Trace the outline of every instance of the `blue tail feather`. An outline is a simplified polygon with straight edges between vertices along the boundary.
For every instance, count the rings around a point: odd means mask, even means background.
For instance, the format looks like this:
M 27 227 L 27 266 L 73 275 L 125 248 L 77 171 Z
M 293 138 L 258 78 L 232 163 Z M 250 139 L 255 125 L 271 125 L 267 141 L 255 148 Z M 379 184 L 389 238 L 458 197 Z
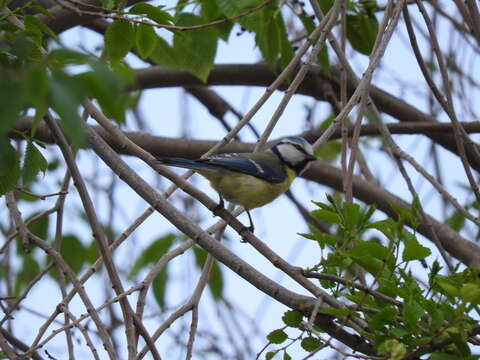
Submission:
M 184 159 L 186 158 L 165 157 L 167 158 L 158 158 L 158 159 L 161 163 L 166 165 L 178 167 L 185 168 L 193 170 L 213 170 L 218 169 L 218 166 L 211 165 L 201 162 L 194 160 Z

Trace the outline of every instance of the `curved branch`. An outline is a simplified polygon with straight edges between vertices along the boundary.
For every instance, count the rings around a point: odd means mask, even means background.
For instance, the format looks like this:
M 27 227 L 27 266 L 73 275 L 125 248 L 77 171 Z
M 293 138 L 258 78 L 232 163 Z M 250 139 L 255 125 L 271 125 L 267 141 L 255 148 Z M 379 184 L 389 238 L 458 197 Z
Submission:
M 134 143 L 156 156 L 177 156 L 189 158 L 197 158 L 215 145 L 216 141 L 206 141 L 186 139 L 177 139 L 153 136 L 146 133 L 131 132 L 126 134 Z M 429 216 L 428 218 L 438 235 L 439 239 L 445 250 L 468 266 L 480 268 L 480 247 L 462 237 L 448 226 L 436 220 Z M 395 204 L 410 210 L 410 204 L 389 192 L 364 180 L 357 176 L 353 177 L 353 193 L 356 198 L 368 204 L 376 204 L 379 210 L 392 217 L 397 216 L 389 204 Z M 319 160 L 302 176 L 308 179 L 341 191 L 342 181 L 340 170 L 325 162 Z M 133 155 L 125 151 L 124 147 L 120 146 L 115 138 L 99 127 L 88 127 L 94 129 L 118 154 Z M 253 150 L 254 144 L 232 142 L 224 146 L 222 152 L 248 152 Z M 41 141 L 52 141 L 45 127 L 39 126 L 37 130 L 37 135 Z M 430 229 L 425 225 L 420 225 L 418 231 L 430 240 L 433 236 Z M 17 126 L 17 130 L 26 130 L 31 123 L 26 119 Z M 480 123 L 466 124 L 468 130 L 479 131 Z M 312 140 L 316 139 L 318 134 L 304 133 L 305 138 Z M 361 128 L 373 131 L 372 127 L 367 125 Z M 447 124 L 430 124 L 444 128 Z M 398 131 L 401 124 L 395 124 Z M 337 137 L 341 136 L 338 131 Z
M 214 67 L 204 85 L 255 86 L 268 86 L 276 79 L 276 75 L 264 64 L 221 64 Z M 143 89 L 165 87 L 203 85 L 200 80 L 188 72 L 160 66 L 155 66 L 136 70 L 137 82 L 134 86 L 135 89 Z M 425 113 L 377 87 L 373 86 L 370 89 L 370 96 L 380 110 L 402 122 L 428 122 L 437 123 L 436 118 Z M 297 93 L 310 96 L 323 101 L 327 99 L 323 91 L 322 83 L 329 82 L 336 92 L 339 88 L 339 72 L 335 67 L 331 67 L 332 77 L 328 77 L 323 74 L 319 66 L 313 66 L 298 89 Z M 458 155 L 456 143 L 450 133 L 427 134 L 427 136 L 448 150 Z M 466 147 L 467 157 L 472 167 L 480 172 L 480 164 L 476 160 L 472 147 L 477 147 L 476 143 Z M 348 85 L 348 91 L 350 95 L 356 90 L 354 85 L 351 81 Z M 280 90 L 285 90 L 288 84 L 280 86 Z

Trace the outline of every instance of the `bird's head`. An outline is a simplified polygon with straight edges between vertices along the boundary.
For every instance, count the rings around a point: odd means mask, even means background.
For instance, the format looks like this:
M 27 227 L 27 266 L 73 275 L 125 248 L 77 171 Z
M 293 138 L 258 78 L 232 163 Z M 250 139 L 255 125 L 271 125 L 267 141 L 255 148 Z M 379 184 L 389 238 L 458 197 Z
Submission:
M 316 160 L 312 146 L 302 137 L 290 136 L 281 139 L 269 149 L 286 165 L 300 174 L 305 171 L 310 162 Z

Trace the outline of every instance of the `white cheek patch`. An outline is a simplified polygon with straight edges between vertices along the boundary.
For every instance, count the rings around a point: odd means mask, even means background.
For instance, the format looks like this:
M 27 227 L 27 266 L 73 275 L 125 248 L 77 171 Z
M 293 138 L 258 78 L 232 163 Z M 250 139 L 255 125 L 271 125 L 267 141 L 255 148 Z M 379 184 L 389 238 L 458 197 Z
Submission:
M 287 144 L 278 144 L 277 148 L 279 152 L 282 157 L 286 162 L 294 165 L 303 162 L 305 159 L 305 154 L 304 154 L 295 147 L 293 145 Z

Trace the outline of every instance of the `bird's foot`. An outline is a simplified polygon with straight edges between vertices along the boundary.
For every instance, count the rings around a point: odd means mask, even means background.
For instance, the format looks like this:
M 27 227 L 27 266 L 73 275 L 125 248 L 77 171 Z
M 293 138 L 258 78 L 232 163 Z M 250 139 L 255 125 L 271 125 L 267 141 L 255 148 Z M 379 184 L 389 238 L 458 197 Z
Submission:
M 220 199 L 219 202 L 212 210 L 212 212 L 214 216 L 219 216 L 219 212 L 224 209 L 225 209 L 224 205 L 224 201 L 222 197 L 220 195 Z

